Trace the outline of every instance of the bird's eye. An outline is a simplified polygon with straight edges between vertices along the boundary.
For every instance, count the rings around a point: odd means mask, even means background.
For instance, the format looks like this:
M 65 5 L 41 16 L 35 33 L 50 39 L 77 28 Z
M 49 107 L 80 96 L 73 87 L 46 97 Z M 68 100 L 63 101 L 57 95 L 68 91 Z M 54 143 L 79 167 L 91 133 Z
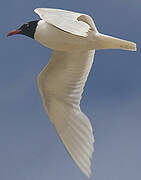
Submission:
M 29 27 L 29 24 L 27 23 L 26 22 L 25 27 Z
M 27 23 L 23 25 L 22 24 L 21 29 L 23 29 L 30 27 L 29 26 L 29 24 Z

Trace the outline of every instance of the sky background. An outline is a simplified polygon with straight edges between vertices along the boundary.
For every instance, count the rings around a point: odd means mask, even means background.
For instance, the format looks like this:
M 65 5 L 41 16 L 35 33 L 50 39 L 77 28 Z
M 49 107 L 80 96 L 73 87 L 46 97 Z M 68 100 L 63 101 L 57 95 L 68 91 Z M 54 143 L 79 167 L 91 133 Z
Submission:
M 23 36 L 15 36 L 6 38 L 7 32 L 16 28 L 28 21 L 40 18 L 32 11 L 38 7 L 48 7 L 59 8 L 81 12 L 91 15 L 95 21 L 97 27 L 100 32 L 136 42 L 138 48 L 138 52 L 132 52 L 117 50 L 105 50 L 97 51 L 95 57 L 95 62 L 90 73 L 85 89 L 81 105 L 82 110 L 85 112 L 91 121 L 94 130 L 95 140 L 95 150 L 92 161 L 92 175 L 89 180 L 130 180 L 141 179 L 141 47 L 141 0 L 120 0 L 116 1 L 112 0 L 91 0 L 87 1 L 79 0 L 34 0 L 30 1 L 26 0 L 6 0 L 1 2 L 0 9 L 1 20 L 0 24 L 0 45 L 1 49 L 0 54 L 0 180 L 54 180 L 58 179 L 63 180 L 83 180 L 87 179 L 80 171 L 68 155 L 61 143 L 43 108 L 37 86 L 36 78 L 38 74 L 48 62 L 51 55 L 51 50 L 44 47 L 30 38 Z

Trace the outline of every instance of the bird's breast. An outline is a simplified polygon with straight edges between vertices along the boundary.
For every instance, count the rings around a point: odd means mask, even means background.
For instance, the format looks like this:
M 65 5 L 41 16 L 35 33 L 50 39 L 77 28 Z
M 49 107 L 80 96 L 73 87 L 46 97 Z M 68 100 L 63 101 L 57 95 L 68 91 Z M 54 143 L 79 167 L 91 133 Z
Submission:
M 83 37 L 75 35 L 72 34 L 64 31 L 48 23 L 43 20 L 40 20 L 38 23 L 34 37 L 35 39 L 43 45 L 47 47 L 55 50 L 64 51 L 81 50 L 91 49 L 91 45 L 87 37 Z

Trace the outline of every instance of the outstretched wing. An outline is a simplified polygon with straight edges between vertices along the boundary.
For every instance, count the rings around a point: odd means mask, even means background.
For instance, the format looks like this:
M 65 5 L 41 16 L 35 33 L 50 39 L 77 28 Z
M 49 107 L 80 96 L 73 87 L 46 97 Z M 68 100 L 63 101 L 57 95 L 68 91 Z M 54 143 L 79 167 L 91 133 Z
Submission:
M 93 62 L 94 50 L 89 50 L 91 51 L 69 52 L 53 51 L 53 54 L 48 64 L 38 76 L 38 85 L 39 89 L 42 99 L 45 110 L 49 117 L 64 145 L 67 150 L 70 154 L 72 158 L 85 175 L 90 176 L 91 171 L 90 168 L 91 163 L 90 159 L 94 150 L 93 147 L 94 139 L 91 124 L 89 120 L 85 114 L 81 111 L 80 107 L 80 103 L 82 92 Z
M 85 37 L 88 35 L 88 31 L 92 29 L 93 30 L 97 31 L 96 27 L 95 26 L 91 17 L 87 15 L 73 12 L 64 10 L 57 9 L 43 8 L 38 8 L 34 10 L 41 18 L 42 19 L 56 27 L 66 32 L 76 35 L 80 36 Z

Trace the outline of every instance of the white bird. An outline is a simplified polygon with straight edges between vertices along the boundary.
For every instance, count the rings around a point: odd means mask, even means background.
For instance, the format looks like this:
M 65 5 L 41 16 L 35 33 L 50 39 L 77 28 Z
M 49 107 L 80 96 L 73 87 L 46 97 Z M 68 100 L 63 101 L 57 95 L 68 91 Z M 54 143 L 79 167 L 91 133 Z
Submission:
M 23 25 L 18 29 L 8 33 L 8 36 L 16 34 L 23 34 L 36 40 L 45 46 L 53 49 L 53 53 L 49 62 L 38 76 L 38 85 L 44 107 L 62 142 L 74 161 L 84 174 L 89 177 L 91 173 L 91 159 L 94 149 L 93 145 L 94 139 L 92 127 L 90 122 L 86 115 L 80 110 L 80 102 L 83 90 L 84 87 L 93 62 L 95 50 L 102 49 L 120 49 L 136 51 L 136 44 L 132 42 L 126 41 L 99 33 L 91 17 L 85 14 L 56 9 L 42 8 L 38 8 L 34 11 L 39 15 L 42 20 L 34 21 L 29 22 Z

